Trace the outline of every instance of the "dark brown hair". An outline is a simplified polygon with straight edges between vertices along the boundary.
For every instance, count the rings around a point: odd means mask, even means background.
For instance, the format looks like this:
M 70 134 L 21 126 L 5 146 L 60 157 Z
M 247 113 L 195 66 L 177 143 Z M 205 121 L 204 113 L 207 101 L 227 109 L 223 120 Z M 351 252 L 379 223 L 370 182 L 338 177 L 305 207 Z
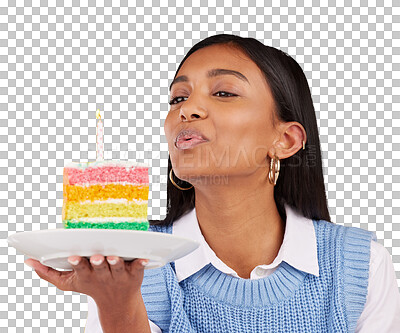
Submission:
M 331 222 L 327 204 L 323 174 L 320 143 L 315 111 L 308 83 L 303 71 L 299 64 L 291 57 L 281 50 L 265 45 L 253 38 L 244 38 L 239 36 L 227 34 L 219 34 L 207 38 L 194 45 L 189 51 L 181 62 L 176 72 L 174 79 L 188 57 L 199 49 L 216 44 L 225 44 L 237 48 L 246 54 L 262 71 L 271 90 L 276 106 L 276 117 L 284 122 L 296 121 L 302 124 L 307 134 L 306 150 L 301 149 L 291 157 L 281 160 L 280 174 L 274 189 L 274 199 L 282 219 L 286 220 L 284 205 L 286 203 L 295 208 L 306 217 L 315 220 L 325 220 Z M 167 213 L 164 220 L 149 220 L 151 225 L 169 225 L 195 207 L 195 192 L 194 188 L 184 191 L 180 190 L 173 185 L 168 177 L 167 182 Z M 178 180 L 174 176 L 174 181 L 181 187 L 191 187 L 190 183 Z M 168 161 L 168 176 L 172 166 L 169 156 Z

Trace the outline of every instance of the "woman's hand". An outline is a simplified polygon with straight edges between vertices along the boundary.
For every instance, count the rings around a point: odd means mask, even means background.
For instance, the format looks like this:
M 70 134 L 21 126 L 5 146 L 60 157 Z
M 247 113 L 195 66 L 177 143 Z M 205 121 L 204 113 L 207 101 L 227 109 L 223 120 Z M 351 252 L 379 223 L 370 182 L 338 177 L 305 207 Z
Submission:
M 144 265 L 141 263 L 148 263 L 147 259 L 136 259 L 130 262 L 124 262 L 120 257 L 112 256 L 105 257 L 101 255 L 95 255 L 90 258 L 90 263 L 86 258 L 77 256 L 72 256 L 68 258 L 69 263 L 73 266 L 73 271 L 59 271 L 43 265 L 38 261 L 31 258 L 24 261 L 28 266 L 32 267 L 41 278 L 51 283 L 61 290 L 66 291 L 73 291 L 85 294 L 91 296 L 96 302 L 99 307 L 100 304 L 109 305 L 130 306 L 134 307 L 139 295 L 144 273 Z

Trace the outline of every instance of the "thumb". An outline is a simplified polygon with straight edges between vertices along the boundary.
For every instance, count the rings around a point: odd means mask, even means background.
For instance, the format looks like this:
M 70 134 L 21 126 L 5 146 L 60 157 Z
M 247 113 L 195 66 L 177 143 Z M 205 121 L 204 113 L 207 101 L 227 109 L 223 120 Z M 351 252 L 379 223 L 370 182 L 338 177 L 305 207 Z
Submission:
M 49 267 L 42 264 L 38 261 L 30 258 L 25 261 L 25 265 L 26 264 L 35 270 L 36 274 L 41 278 L 54 285 L 59 289 L 64 291 L 71 290 L 70 288 L 71 286 L 66 285 L 67 277 L 71 276 L 75 271 L 67 271 L 61 272 Z

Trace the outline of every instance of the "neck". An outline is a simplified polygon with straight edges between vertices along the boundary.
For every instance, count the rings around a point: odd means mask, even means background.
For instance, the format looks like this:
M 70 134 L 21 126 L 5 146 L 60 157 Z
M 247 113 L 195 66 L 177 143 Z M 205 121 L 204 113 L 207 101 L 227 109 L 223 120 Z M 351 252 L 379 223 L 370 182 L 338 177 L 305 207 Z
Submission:
M 280 216 L 273 197 L 273 185 L 269 183 L 267 179 L 251 181 L 252 176 L 234 179 L 229 178 L 225 185 L 205 186 L 196 186 L 195 200 L 196 214 L 202 234 L 210 247 L 223 262 L 238 273 L 239 277 L 249 278 L 252 270 L 259 265 L 272 263 L 277 255 L 282 244 L 285 228 L 285 223 Z

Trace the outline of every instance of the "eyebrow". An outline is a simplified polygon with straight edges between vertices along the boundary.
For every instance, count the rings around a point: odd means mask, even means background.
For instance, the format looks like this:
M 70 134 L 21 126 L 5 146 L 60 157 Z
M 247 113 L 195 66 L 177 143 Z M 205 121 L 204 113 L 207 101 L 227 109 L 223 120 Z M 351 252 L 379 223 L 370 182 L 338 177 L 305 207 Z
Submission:
M 209 78 L 218 76 L 223 75 L 232 75 L 248 83 L 249 83 L 248 79 L 241 73 L 237 71 L 226 69 L 220 69 L 216 68 L 218 69 L 212 69 L 207 72 L 207 77 Z M 188 82 L 189 80 L 187 76 L 179 76 L 174 79 L 170 85 L 169 90 L 171 90 L 173 84 L 180 82 Z

